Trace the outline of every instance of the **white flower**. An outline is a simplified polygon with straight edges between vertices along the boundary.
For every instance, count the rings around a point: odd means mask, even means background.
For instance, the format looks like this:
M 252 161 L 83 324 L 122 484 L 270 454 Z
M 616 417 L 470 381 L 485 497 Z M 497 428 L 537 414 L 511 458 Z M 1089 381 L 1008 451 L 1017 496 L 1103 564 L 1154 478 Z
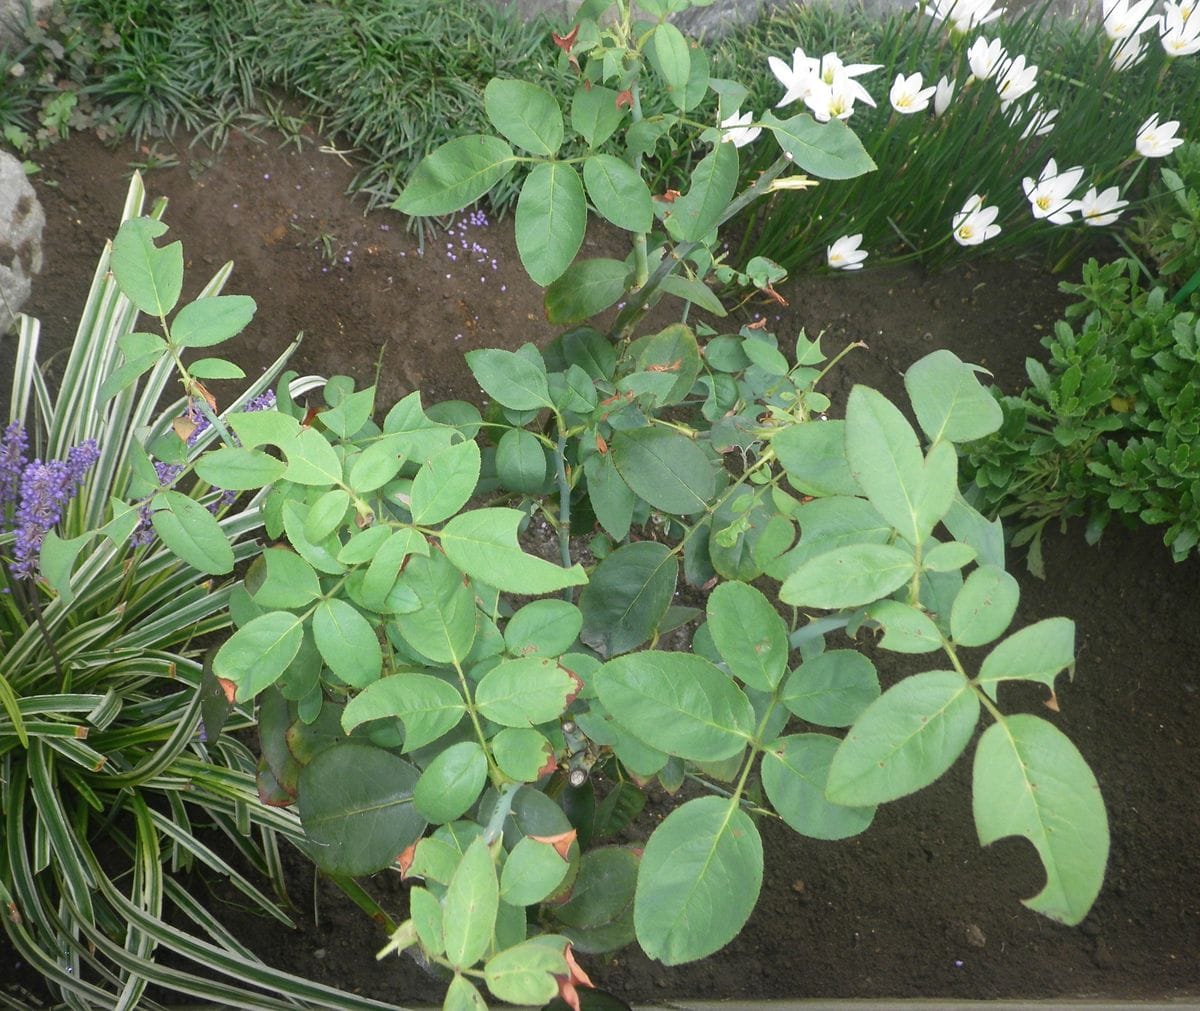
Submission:
M 1104 0 L 1102 7 L 1104 29 L 1109 39 L 1115 41 L 1125 39 L 1148 30 L 1157 23 L 1157 18 L 1146 18 L 1154 0 L 1141 0 L 1130 7 L 1129 0 Z
M 1020 139 L 1025 140 L 1033 136 L 1044 136 L 1050 133 L 1054 128 L 1054 122 L 1058 114 L 1058 109 L 1047 110 L 1041 107 L 1039 99 L 1035 93 L 1023 110 L 1016 109 L 1010 117 L 1010 121 L 1014 126 L 1026 116 L 1030 117 L 1022 131 Z
M 1144 41 L 1137 35 L 1129 37 L 1114 45 L 1109 52 L 1109 58 L 1115 72 L 1120 72 L 1132 68 L 1141 62 L 1147 56 L 1147 48 Z
M 993 9 L 994 0 L 935 0 L 927 11 L 937 20 L 950 21 L 952 31 L 965 34 L 977 27 L 997 19 L 1005 12 L 1006 8 Z M 917 5 L 920 9 L 924 5 L 918 0 Z
M 1180 7 L 1167 3 L 1160 33 L 1160 37 L 1164 50 L 1169 57 L 1179 57 L 1193 54 L 1200 51 L 1200 17 L 1192 16 L 1185 17 Z
M 1071 198 L 1071 194 L 1082 178 L 1084 170 L 1080 165 L 1059 173 L 1055 160 L 1050 158 L 1036 182 L 1027 176 L 1023 180 L 1024 192 L 1029 200 L 1034 217 L 1040 219 L 1047 219 L 1054 224 L 1068 224 L 1071 220 L 1071 212 L 1078 209 L 1079 203 Z
M 776 104 L 776 109 L 798 101 L 803 101 L 813 83 L 819 76 L 819 60 L 805 56 L 803 49 L 797 47 L 793 53 L 793 61 L 790 67 L 782 60 L 774 56 L 768 58 L 769 67 L 785 89 L 784 97 Z
M 905 115 L 917 113 L 926 110 L 937 87 L 922 88 L 923 76 L 918 72 L 906 77 L 902 74 L 898 74 L 890 90 L 889 99 L 894 110 L 898 113 Z
M 935 117 L 939 117 L 944 114 L 950 103 L 955 89 L 955 82 L 950 81 L 947 77 L 943 76 L 936 86 L 933 105 Z
M 997 84 L 997 91 L 1002 103 L 1002 110 L 1007 108 L 1013 102 L 1029 93 L 1034 89 L 1038 67 L 1031 64 L 1027 66 L 1024 55 L 1018 55 L 1004 70 L 1003 76 Z
M 1159 124 L 1158 115 L 1154 114 L 1139 127 L 1135 143 L 1137 153 L 1146 158 L 1166 156 L 1183 143 L 1183 139 L 1175 136 L 1179 126 L 1179 121 L 1170 121 Z
M 747 125 L 753 120 L 753 112 L 747 111 L 744 115 L 740 115 L 736 112 L 721 122 L 720 126 L 723 132 L 721 138 L 721 142 L 732 142 L 737 148 L 741 148 L 756 139 L 761 132 L 762 127 L 751 127 Z
M 997 206 L 983 207 L 983 197 L 975 193 L 965 202 L 961 211 L 954 216 L 952 224 L 954 238 L 962 246 L 978 245 L 992 238 L 1001 231 L 1000 225 L 993 224 L 1000 210 Z
M 835 240 L 827 249 L 827 263 L 831 268 L 846 270 L 860 270 L 863 262 L 869 254 L 860 248 L 862 233 L 853 235 L 843 236 Z
M 1078 202 L 1083 223 L 1090 226 L 1101 226 L 1111 224 L 1117 220 L 1122 210 L 1128 205 L 1128 201 L 1121 200 L 1118 187 L 1112 186 L 1098 193 L 1096 187 L 1091 187 Z
M 1008 62 L 1006 53 L 999 39 L 989 41 L 980 35 L 968 49 L 968 62 L 973 76 L 979 80 L 988 80 L 1001 69 L 1002 65 Z
M 861 99 L 871 106 L 876 105 L 863 87 L 849 77 L 837 77 L 831 85 L 820 80 L 816 81 L 805 99 L 805 103 L 819 122 L 827 122 L 833 118 L 845 120 L 851 116 L 855 100 Z
M 818 72 L 821 79 L 828 85 L 833 85 L 840 77 L 854 78 L 881 68 L 882 65 L 859 64 L 845 65 L 836 52 L 829 52 L 821 58 Z

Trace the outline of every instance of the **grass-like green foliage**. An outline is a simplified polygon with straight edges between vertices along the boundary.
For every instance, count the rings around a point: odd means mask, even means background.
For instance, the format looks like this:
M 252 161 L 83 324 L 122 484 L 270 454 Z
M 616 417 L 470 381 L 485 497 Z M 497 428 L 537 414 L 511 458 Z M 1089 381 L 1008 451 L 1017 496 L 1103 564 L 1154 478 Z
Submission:
M 121 250 L 104 249 L 59 388 L 49 389 L 36 364 L 39 325 L 22 316 L 0 474 L 0 875 L 3 926 L 21 959 L 38 971 L 64 1006 L 93 1009 L 161 1008 L 146 986 L 224 1006 L 282 1008 L 304 999 L 323 1007 L 379 1007 L 268 967 L 220 924 L 188 873 L 195 871 L 226 879 L 262 914 L 288 926 L 279 845 L 304 839 L 295 815 L 261 804 L 255 778 L 257 759 L 231 732 L 254 725 L 250 707 L 229 707 L 203 657 L 207 637 L 228 627 L 231 584 L 218 586 L 162 542 L 169 540 L 190 554 L 200 546 L 167 521 L 158 540 L 130 541 L 140 517 L 139 500 L 158 477 L 140 443 L 184 442 L 171 428 L 185 404 L 157 408 L 175 370 L 169 356 L 130 365 L 129 350 L 150 335 L 133 333 L 138 312 L 114 281 Z M 219 496 L 181 465 L 175 491 L 153 497 L 174 515 L 200 514 L 197 530 L 214 530 L 230 567 L 256 552 L 250 535 L 260 523 L 253 499 L 207 513 Z M 68 505 L 53 480 L 37 483 L 29 476 L 78 455 L 82 446 L 95 453 Z M 144 192 L 135 174 L 124 216 L 140 214 Z M 202 291 L 211 305 L 229 274 L 229 264 Z M 235 409 L 266 387 L 268 374 L 229 406 Z M 18 425 L 28 436 L 27 460 L 13 448 Z M 168 269 L 154 277 L 160 291 L 171 283 Z M 162 203 L 142 223 L 155 230 Z M 164 950 L 177 955 L 170 967 L 160 963 Z
M 1200 284 L 1200 143 L 1185 143 L 1169 157 L 1133 225 L 1130 235 L 1131 242 L 1142 249 L 1153 265 L 1155 275 L 1168 286 L 1180 284 L 1188 294 Z
M 1026 366 L 1032 385 L 1019 396 L 1001 398 L 1005 421 L 998 433 L 970 447 L 967 458 L 975 483 L 974 496 L 984 513 L 1014 518 L 1016 544 L 1030 543 L 1030 568 L 1040 573 L 1042 528 L 1053 519 L 1085 518 L 1087 539 L 1094 544 L 1114 515 L 1125 522 L 1167 527 L 1162 538 L 1176 560 L 1187 558 L 1200 542 L 1200 324 L 1200 296 L 1172 299 L 1160 284 L 1142 285 L 1139 265 L 1130 258 L 1100 266 L 1094 258 L 1084 267 L 1082 284 L 1062 284 L 1062 290 L 1082 297 L 1044 342 L 1050 355 L 1046 364 L 1030 359 Z
M 840 235 L 861 233 L 874 262 L 914 258 L 933 264 L 963 252 L 951 238 L 951 220 L 969 196 L 978 193 L 1000 208 L 1001 234 L 986 244 L 987 252 L 1016 251 L 1047 242 L 1060 250 L 1089 230 L 1079 224 L 1059 228 L 1033 218 L 1021 185 L 1022 177 L 1036 178 L 1051 156 L 1062 171 L 1077 164 L 1086 168 L 1081 188 L 1120 185 L 1123 196 L 1137 198 L 1134 140 L 1139 124 L 1156 111 L 1162 120 L 1180 119 L 1186 135 L 1200 99 L 1200 61 L 1184 57 L 1168 66 L 1154 31 L 1147 34 L 1149 55 L 1142 64 L 1120 73 L 1112 69 L 1101 24 L 1052 18 L 1040 4 L 953 38 L 945 25 L 913 9 L 878 21 L 857 10 L 819 6 L 786 8 L 770 13 L 721 45 L 714 69 L 739 67 L 752 93 L 742 106 L 760 112 L 775 105 L 784 90 L 768 69 L 768 55 L 789 62 L 797 44 L 811 57 L 836 50 L 845 63 L 883 64 L 881 69 L 860 78 L 877 103 L 877 109 L 857 103 L 849 121 L 880 170 L 859 180 L 800 192 L 779 193 L 746 221 L 747 249 L 794 270 L 821 260 L 825 247 Z M 1010 58 L 1020 54 L 1038 67 L 1036 90 L 1041 108 L 1059 110 L 1051 133 L 1021 138 L 1033 117 L 1027 96 L 1002 113 L 994 80 L 968 82 L 967 47 L 978 37 L 1000 39 Z M 921 71 L 928 87 L 944 76 L 958 83 L 946 113 L 936 119 L 932 110 L 902 117 L 893 112 L 887 94 L 897 74 Z M 764 153 L 748 169 L 762 169 L 768 160 Z

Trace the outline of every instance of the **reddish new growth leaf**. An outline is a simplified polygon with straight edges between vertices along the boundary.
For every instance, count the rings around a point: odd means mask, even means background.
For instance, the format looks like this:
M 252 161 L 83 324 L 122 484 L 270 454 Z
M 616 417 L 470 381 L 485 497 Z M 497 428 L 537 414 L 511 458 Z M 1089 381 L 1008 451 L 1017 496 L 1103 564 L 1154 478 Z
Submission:
M 409 869 L 414 859 L 417 843 L 410 844 L 396 859 L 395 863 L 400 872 L 402 880 L 407 879 Z
M 1051 689 L 1050 698 L 1044 701 L 1044 705 L 1051 711 L 1056 713 L 1060 712 L 1060 708 L 1056 693 Z
M 615 103 L 617 109 L 626 108 L 632 108 L 633 104 L 633 95 L 631 89 L 625 89 L 618 93 Z
M 661 195 L 657 195 L 653 198 L 666 203 L 672 203 L 681 195 L 680 191 L 673 189 L 668 189 Z
M 529 835 L 530 839 L 552 846 L 564 861 L 568 860 L 568 856 L 571 845 L 576 841 L 577 831 L 573 828 L 567 832 L 550 836 Z
M 781 305 L 785 307 L 789 305 L 788 301 L 769 284 L 761 290 L 766 294 Z
M 222 678 L 217 678 L 218 682 L 229 704 L 232 705 L 235 701 L 237 686 L 233 681 Z
M 573 957 L 572 947 L 569 943 L 565 948 L 564 955 L 568 969 L 568 975 L 555 975 L 555 979 L 558 985 L 559 997 L 575 1011 L 580 1011 L 580 1002 L 577 987 L 581 985 L 594 989 L 594 984 Z
M 310 407 L 306 412 L 305 416 L 301 424 L 302 427 L 310 427 L 312 423 L 321 412 L 322 408 Z
M 668 372 L 680 372 L 682 368 L 682 359 L 678 359 L 670 363 L 664 364 L 651 364 L 646 367 L 647 372 L 665 373 Z
M 555 45 L 568 55 L 571 55 L 571 51 L 578 34 L 579 27 L 577 24 L 568 34 L 562 35 L 552 32 L 552 38 Z
M 602 456 L 608 453 L 608 445 L 603 436 L 597 433 L 595 437 L 595 442 L 597 449 Z

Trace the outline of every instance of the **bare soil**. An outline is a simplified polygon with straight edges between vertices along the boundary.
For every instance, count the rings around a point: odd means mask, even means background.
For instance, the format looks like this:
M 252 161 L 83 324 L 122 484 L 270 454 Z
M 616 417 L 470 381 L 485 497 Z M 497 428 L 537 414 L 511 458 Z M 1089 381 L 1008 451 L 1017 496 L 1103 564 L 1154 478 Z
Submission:
M 1024 590 L 1019 622 L 1063 614 L 1078 622 L 1078 674 L 1059 691 L 1060 714 L 1047 713 L 1038 692 L 1013 692 L 1001 701 L 1052 718 L 1077 744 L 1098 775 L 1112 821 L 1112 853 L 1105 886 L 1089 918 L 1076 930 L 1057 925 L 1020 906 L 1042 886 L 1042 872 L 1028 843 L 1011 839 L 981 850 L 973 828 L 966 758 L 927 791 L 881 808 L 873 826 L 858 839 L 836 844 L 803 839 L 777 824 L 763 823 L 767 868 L 761 900 L 744 933 L 727 948 L 703 962 L 667 969 L 630 949 L 609 960 L 583 960 L 598 984 L 630 1001 L 695 998 L 1146 998 L 1200 996 L 1200 862 L 1197 784 L 1200 779 L 1200 561 L 1173 564 L 1155 531 L 1110 529 L 1096 549 L 1074 528 L 1047 536 L 1045 583 L 1016 570 Z M 481 397 L 461 357 L 472 348 L 548 341 L 554 332 L 542 314 L 541 295 L 519 268 L 510 222 L 462 219 L 420 247 L 400 216 L 386 210 L 368 214 L 344 193 L 354 171 L 316 139 L 299 151 L 235 134 L 221 153 L 179 148 L 180 165 L 147 174 L 148 190 L 171 198 L 165 219 L 184 244 L 192 293 L 227 258 L 237 264 L 227 291 L 251 293 L 259 303 L 257 319 L 226 353 L 250 372 L 269 363 L 300 330 L 305 338 L 293 366 L 302 372 L 348 374 L 367 384 L 378 370 L 381 404 L 421 388 L 427 401 Z M 902 397 L 901 372 L 924 353 L 942 346 L 990 369 L 1006 393 L 1021 388 L 1024 364 L 1067 302 L 1038 263 L 978 261 L 936 276 L 908 267 L 798 280 L 781 287 L 791 305 L 748 305 L 742 316 L 767 315 L 782 339 L 825 331 L 827 351 L 861 338 L 870 346 L 851 355 L 829 391 L 837 403 L 857 381 Z M 50 368 L 72 335 L 99 248 L 115 229 L 135 152 L 129 144 L 111 150 L 84 134 L 49 150 L 35 182 L 47 213 L 45 265 L 26 310 L 41 318 Z M 292 868 L 301 929 L 291 934 L 266 921 L 249 921 L 213 888 L 213 904 L 269 962 L 398 1004 L 438 999 L 439 988 L 406 959 L 375 960 L 381 932 L 325 882 L 316 882 L 321 922 L 309 915 L 313 873 L 299 863 Z M 404 889 L 394 875 L 380 875 L 367 884 L 396 915 L 404 915 Z M 0 942 L 0 980 L 27 978 Z M 645 833 L 669 809 L 657 799 L 643 816 Z M 612 235 L 595 233 L 588 241 L 601 250 L 619 249 Z M 883 673 L 903 671 L 883 654 Z

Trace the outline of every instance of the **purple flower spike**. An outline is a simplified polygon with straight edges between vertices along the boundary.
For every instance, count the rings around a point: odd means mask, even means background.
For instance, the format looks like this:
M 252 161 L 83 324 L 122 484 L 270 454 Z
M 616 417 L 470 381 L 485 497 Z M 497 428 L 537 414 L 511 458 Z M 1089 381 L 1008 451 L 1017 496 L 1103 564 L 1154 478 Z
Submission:
M 27 454 L 28 441 L 26 432 L 18 422 L 12 422 L 6 428 L 0 442 L 0 511 L 10 503 L 16 501 L 20 486 L 21 476 L 27 464 Z
M 69 451 L 67 461 L 33 461 L 24 468 L 20 481 L 19 502 L 15 517 L 17 529 L 14 545 L 13 575 L 19 578 L 33 575 L 45 536 L 61 520 L 64 509 L 78 489 L 87 471 L 100 456 L 96 440 L 88 440 Z

